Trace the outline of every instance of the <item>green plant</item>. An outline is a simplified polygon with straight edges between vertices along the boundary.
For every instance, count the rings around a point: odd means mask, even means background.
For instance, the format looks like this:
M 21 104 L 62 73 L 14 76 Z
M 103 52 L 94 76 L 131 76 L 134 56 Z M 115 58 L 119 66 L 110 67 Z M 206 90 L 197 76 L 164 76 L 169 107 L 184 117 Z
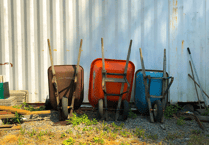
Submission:
M 23 136 L 25 133 L 25 127 L 23 130 L 22 127 L 20 128 L 20 132 Z
M 130 137 L 131 135 L 131 133 L 126 131 L 121 131 L 120 134 L 121 135 L 124 137 Z
M 135 132 L 134 130 L 134 135 L 138 137 L 139 138 L 141 138 L 141 136 L 144 140 L 145 136 L 145 130 L 140 127 L 141 128 L 136 128 Z
M 172 141 L 177 138 L 180 138 L 182 136 L 177 133 L 168 133 L 167 137 L 164 139 L 168 140 L 172 140 Z
M 68 136 L 64 133 L 62 133 L 60 138 L 61 138 Z
M 137 116 L 135 113 L 134 114 L 130 108 L 129 111 L 128 117 L 131 118 L 135 119 Z
M 104 140 L 103 139 L 98 137 L 94 137 L 93 140 L 96 144 L 97 143 L 104 144 Z
M 167 106 L 164 112 L 165 118 L 167 118 L 167 119 L 172 117 L 174 113 L 175 114 L 176 114 L 178 110 L 182 110 L 183 109 L 179 106 L 178 105 L 178 104 L 174 105 L 171 105 Z
M 11 107 L 15 108 L 19 109 L 22 108 L 22 105 L 16 105 Z
M 86 145 L 86 143 L 84 143 L 80 142 L 79 145 Z
M 126 142 L 125 143 L 123 142 L 119 145 L 131 145 Z
M 36 134 L 36 130 L 35 132 L 34 128 L 32 132 L 28 132 L 29 136 L 32 137 Z
M 15 114 L 15 118 L 12 119 L 14 123 L 18 123 L 21 124 L 21 123 L 23 119 L 22 120 L 23 116 L 22 115 L 17 113 L 16 111 Z
M 181 116 L 177 121 L 177 125 L 184 125 L 185 124 L 184 117 Z
M 199 130 L 192 130 L 191 132 L 192 134 L 196 134 L 197 135 L 201 133 L 201 131 Z
M 68 140 L 64 140 L 62 144 L 65 145 L 72 145 L 76 142 L 75 141 L 71 136 Z
M 158 139 L 158 135 L 156 134 L 152 135 L 148 135 L 148 138 L 153 140 L 157 140 Z
M 18 138 L 18 145 L 23 145 L 24 144 L 23 140 L 20 140 L 20 138 Z
M 24 102 L 23 105 L 25 106 L 24 109 L 30 111 L 41 111 L 45 109 L 45 106 L 42 106 L 38 108 L 35 108 L 30 105 L 28 105 L 28 104 Z M 29 107 L 26 107 L 27 106 Z
M 68 129 L 66 132 L 66 133 L 71 134 L 73 133 L 71 129 Z
M 69 124 L 73 124 L 73 126 L 80 125 L 82 123 L 86 125 L 86 126 L 93 125 L 91 124 L 95 125 L 98 124 L 97 120 L 94 118 L 93 120 L 89 120 L 88 116 L 85 114 L 84 114 L 79 117 L 75 116 L 77 115 L 73 113 L 73 117 L 71 117 L 68 121 L 67 119 L 68 123 Z
M 201 115 L 206 116 L 208 116 L 209 114 L 209 109 L 207 108 L 206 107 L 206 112 L 201 114 Z

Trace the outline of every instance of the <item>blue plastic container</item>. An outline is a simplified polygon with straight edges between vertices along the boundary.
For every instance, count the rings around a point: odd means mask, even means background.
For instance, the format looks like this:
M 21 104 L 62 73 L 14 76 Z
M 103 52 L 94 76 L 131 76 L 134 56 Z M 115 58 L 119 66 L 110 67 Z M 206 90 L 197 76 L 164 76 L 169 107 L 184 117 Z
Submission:
M 135 74 L 135 83 L 134 98 L 135 104 L 137 108 L 140 113 L 145 114 L 149 113 L 148 106 L 148 104 L 145 97 L 145 86 L 144 84 L 142 71 L 140 68 Z M 162 94 L 162 79 L 151 79 L 150 91 L 150 95 L 161 96 Z M 145 70 L 146 76 L 149 75 L 152 77 L 163 77 L 163 71 L 157 70 Z M 150 97 L 151 104 L 153 104 L 155 100 L 162 100 L 159 98 L 152 98 Z M 149 83 L 148 81 L 147 79 L 147 83 Z M 168 77 L 168 74 L 167 75 Z

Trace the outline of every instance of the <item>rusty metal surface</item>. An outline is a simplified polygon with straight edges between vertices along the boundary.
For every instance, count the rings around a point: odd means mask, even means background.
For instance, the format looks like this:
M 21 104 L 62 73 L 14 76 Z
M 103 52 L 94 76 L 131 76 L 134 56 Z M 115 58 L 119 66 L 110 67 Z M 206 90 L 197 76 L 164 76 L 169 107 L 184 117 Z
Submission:
M 59 88 L 58 92 L 59 91 L 60 98 L 61 100 L 63 96 L 66 96 L 68 99 L 68 107 L 69 105 L 70 107 L 72 98 L 74 85 L 74 78 L 76 69 L 76 65 L 55 65 L 54 67 L 55 69 L 58 87 Z M 80 66 L 78 74 L 78 78 L 77 83 L 75 90 L 76 98 L 75 96 L 75 101 L 74 105 L 75 109 L 78 109 L 81 105 L 83 101 L 84 95 L 84 69 Z M 52 82 L 52 69 L 53 68 L 49 67 L 48 72 L 49 94 L 49 99 L 53 109 L 57 110 L 57 106 L 54 88 Z

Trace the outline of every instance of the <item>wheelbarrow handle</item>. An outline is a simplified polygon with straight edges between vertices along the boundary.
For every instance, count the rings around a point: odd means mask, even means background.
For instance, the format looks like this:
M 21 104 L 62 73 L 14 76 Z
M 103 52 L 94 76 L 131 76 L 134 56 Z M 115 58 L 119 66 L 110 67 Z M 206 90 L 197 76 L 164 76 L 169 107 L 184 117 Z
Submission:
M 168 86 L 166 90 L 163 95 L 163 97 L 164 99 L 166 94 L 167 95 L 169 89 L 174 80 L 174 77 L 170 77 L 171 79 L 171 81 Z

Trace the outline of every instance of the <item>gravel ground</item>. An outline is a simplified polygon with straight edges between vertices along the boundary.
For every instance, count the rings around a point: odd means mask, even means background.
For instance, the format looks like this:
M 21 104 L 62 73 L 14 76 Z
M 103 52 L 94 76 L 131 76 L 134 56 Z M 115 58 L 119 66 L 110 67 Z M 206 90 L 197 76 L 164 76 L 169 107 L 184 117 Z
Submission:
M 196 130 L 201 132 L 200 135 L 208 135 L 208 142 L 209 140 L 209 123 L 203 123 L 204 128 L 205 126 L 205 131 L 201 130 L 199 126 L 196 121 L 190 121 L 192 120 L 185 121 L 185 124 L 181 126 L 177 125 L 177 121 L 175 118 L 169 119 L 165 119 L 163 124 L 161 123 L 150 123 L 150 119 L 149 116 L 143 116 L 139 114 L 136 115 L 138 116 L 134 119 L 129 118 L 125 121 L 123 122 L 124 124 L 124 128 L 130 130 L 141 127 L 141 128 L 145 129 L 145 132 L 149 135 L 157 135 L 159 139 L 155 140 L 150 139 L 148 140 L 143 140 L 142 138 L 138 138 L 139 141 L 149 142 L 154 143 L 161 142 L 161 140 L 163 144 L 179 144 L 183 145 L 188 143 L 185 143 L 190 140 L 190 135 L 192 134 L 192 130 Z M 51 126 L 55 123 L 59 121 L 58 119 L 58 115 L 57 111 L 52 111 L 52 114 L 48 115 L 34 115 L 33 114 L 32 119 L 43 119 L 39 121 L 25 122 L 21 124 L 22 128 L 25 128 L 25 130 L 30 132 L 34 129 L 40 130 L 44 130 L 49 129 L 54 133 L 62 132 L 67 130 L 70 129 L 74 132 L 72 133 L 75 134 L 80 131 L 79 130 L 75 128 L 72 127 L 72 125 L 62 126 Z M 92 119 L 96 117 L 97 113 L 94 111 L 87 111 L 83 112 L 78 110 L 78 114 L 82 114 L 84 113 L 88 115 L 89 119 Z M 111 124 L 114 121 L 116 125 L 120 125 L 122 123 L 121 121 L 115 122 L 114 120 L 115 113 L 111 113 L 107 114 L 109 115 L 109 121 L 106 121 L 107 124 Z M 18 131 L 14 131 L 10 130 L 12 131 L 7 131 L 7 133 L 3 136 L 10 134 L 10 135 L 18 133 L 16 132 Z M 97 127 L 102 125 L 102 121 L 101 121 L 96 125 L 93 127 Z M 170 140 L 165 140 L 166 137 L 172 139 Z M 80 128 L 84 127 L 84 125 L 79 125 Z M 31 116 L 27 116 L 28 119 Z M 0 138 L 1 139 L 4 137 L 2 136 Z

